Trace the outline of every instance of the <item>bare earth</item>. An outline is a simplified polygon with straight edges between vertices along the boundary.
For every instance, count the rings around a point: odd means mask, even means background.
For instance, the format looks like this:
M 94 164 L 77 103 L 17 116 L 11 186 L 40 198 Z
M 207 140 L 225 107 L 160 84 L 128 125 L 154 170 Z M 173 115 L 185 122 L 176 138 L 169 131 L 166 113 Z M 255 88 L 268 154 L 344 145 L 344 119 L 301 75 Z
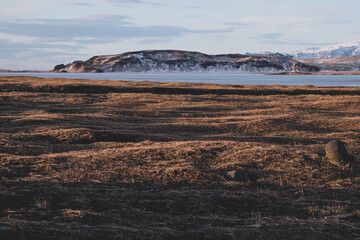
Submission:
M 347 143 L 355 154 L 360 154 L 360 88 L 218 85 L 204 84 L 72 80 L 23 77 L 0 77 L 0 239 L 360 239 L 360 184 L 359 169 L 344 170 L 329 164 L 325 158 L 324 144 L 333 139 L 340 139 Z M 234 179 L 226 177 L 225 171 L 238 170 L 239 176 Z

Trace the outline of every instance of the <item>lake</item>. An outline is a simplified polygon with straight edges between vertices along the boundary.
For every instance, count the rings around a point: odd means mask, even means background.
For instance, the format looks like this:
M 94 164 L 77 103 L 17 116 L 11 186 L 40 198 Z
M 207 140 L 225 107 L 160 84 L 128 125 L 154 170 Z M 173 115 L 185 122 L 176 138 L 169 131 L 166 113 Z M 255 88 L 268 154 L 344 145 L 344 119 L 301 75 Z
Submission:
M 0 73 L 0 76 L 28 76 L 48 78 L 71 78 L 95 80 L 115 80 L 138 81 L 170 82 L 180 82 L 203 83 L 226 84 L 255 85 L 303 85 L 326 86 L 360 86 L 360 75 L 275 75 L 253 74 L 231 73 L 33 73 L 14 72 L 10 73 Z

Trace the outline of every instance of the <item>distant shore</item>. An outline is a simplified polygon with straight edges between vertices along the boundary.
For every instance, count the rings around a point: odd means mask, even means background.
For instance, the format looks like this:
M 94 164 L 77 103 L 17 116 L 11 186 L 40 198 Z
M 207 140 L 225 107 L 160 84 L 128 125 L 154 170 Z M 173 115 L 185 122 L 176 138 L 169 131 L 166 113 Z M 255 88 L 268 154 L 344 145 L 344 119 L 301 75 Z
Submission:
M 255 74 L 276 75 L 360 75 L 360 71 L 335 71 L 313 72 L 209 72 L 203 71 L 205 72 L 167 72 L 170 73 L 175 73 L 173 74 L 180 73 L 229 73 L 233 74 L 237 73 L 242 74 L 240 73 L 249 74 Z M 0 69 L 0 73 L 58 73 L 51 70 L 47 71 L 37 70 L 8 70 Z M 76 73 L 95 73 L 93 72 L 73 72 Z M 102 72 L 105 73 L 118 73 L 116 72 Z M 135 73 L 148 73 L 146 72 L 132 72 Z M 60 72 L 63 73 L 74 73 L 72 72 Z M 123 72 L 117 72 L 120 73 L 125 73 Z M 155 72 L 150 72 L 153 73 L 157 73 Z M 160 72 L 158 73 L 162 73 L 164 72 Z
M 52 72 L 50 71 L 33 70 L 8 70 L 0 69 L 0 73 L 4 72 L 13 73 L 41 73 Z
M 328 71 L 326 72 L 285 72 L 269 73 L 265 73 L 268 75 L 360 75 L 360 71 Z

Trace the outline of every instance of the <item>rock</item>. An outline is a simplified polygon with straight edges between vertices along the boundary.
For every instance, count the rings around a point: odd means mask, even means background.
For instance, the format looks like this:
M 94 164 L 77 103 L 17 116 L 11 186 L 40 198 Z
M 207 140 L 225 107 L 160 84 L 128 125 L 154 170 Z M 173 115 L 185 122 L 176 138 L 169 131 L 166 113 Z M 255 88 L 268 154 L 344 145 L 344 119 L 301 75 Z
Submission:
M 86 72 L 99 73 L 104 72 L 102 69 L 95 67 L 88 63 L 83 61 L 75 61 L 71 64 L 66 64 L 68 65 L 60 64 L 55 66 L 53 70 L 53 72 L 59 72 L 63 73 L 68 72 Z
M 331 163 L 337 165 L 337 166 L 346 167 L 350 166 L 353 160 L 354 160 L 354 156 L 351 153 L 351 152 L 345 143 L 341 141 L 337 140 L 333 140 L 329 142 L 328 142 L 325 147 L 326 155 L 330 162 Z
M 53 71 L 58 72 L 62 70 L 66 67 L 64 64 L 60 64 L 55 66 Z
M 233 171 L 228 171 L 224 172 L 224 177 L 228 180 L 235 180 L 236 172 L 238 170 L 231 170 Z
M 224 172 L 224 178 L 228 180 L 242 182 L 247 183 L 251 181 L 256 181 L 257 178 L 258 177 L 253 174 L 242 170 L 230 170 L 232 171 L 228 171 Z

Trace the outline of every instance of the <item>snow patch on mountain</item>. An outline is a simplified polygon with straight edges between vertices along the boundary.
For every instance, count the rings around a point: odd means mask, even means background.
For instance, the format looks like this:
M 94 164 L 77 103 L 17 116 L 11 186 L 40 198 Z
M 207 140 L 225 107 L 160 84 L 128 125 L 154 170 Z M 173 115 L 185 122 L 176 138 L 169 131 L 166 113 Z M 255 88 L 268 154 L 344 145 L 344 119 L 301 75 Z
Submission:
M 320 48 L 319 47 L 311 48 L 304 50 L 299 50 L 289 54 L 296 58 L 332 58 L 346 56 L 360 56 L 360 41 L 354 41 L 352 42 L 345 43 L 334 45 L 328 46 Z

